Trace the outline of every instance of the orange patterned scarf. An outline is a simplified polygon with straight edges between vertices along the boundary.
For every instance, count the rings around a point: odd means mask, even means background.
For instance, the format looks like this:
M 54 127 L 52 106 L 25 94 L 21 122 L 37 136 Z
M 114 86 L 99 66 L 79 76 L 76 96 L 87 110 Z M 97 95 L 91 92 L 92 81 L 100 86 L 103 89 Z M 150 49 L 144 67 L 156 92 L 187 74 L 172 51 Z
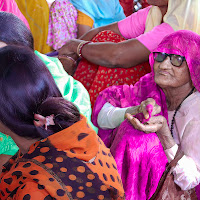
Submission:
M 19 200 L 30 199 L 44 200 L 51 199 L 104 199 L 124 199 L 124 192 L 121 180 L 118 173 L 115 162 L 109 151 L 95 133 L 89 126 L 86 121 L 86 118 L 82 116 L 81 120 L 70 127 L 33 144 L 30 148 L 27 154 L 22 156 L 18 154 L 13 157 L 4 167 L 0 182 L 0 199 L 15 199 Z

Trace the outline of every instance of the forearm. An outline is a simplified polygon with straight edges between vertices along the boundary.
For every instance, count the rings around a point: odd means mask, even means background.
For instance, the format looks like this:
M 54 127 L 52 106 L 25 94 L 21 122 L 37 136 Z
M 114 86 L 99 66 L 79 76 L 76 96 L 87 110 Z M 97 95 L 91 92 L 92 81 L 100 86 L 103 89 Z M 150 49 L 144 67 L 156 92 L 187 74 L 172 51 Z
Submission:
M 175 145 L 176 144 L 173 138 L 173 137 L 163 135 L 159 135 L 157 134 L 160 141 L 162 145 L 164 150 L 169 149 Z
M 98 115 L 97 120 L 99 127 L 103 129 L 113 129 L 120 125 L 124 120 L 125 118 L 125 113 L 128 108 L 121 108 L 112 106 L 109 102 L 105 103 Z
M 89 61 L 97 65 L 99 65 L 111 68 L 121 67 L 124 68 L 128 68 L 144 62 L 148 61 L 148 59 L 150 52 L 145 46 L 136 39 L 131 39 L 118 43 L 108 42 L 94 43 L 90 43 L 86 45 L 83 46 L 81 50 L 81 56 L 88 60 Z M 77 55 L 80 53 L 77 49 L 82 41 L 83 40 L 76 39 L 72 39 L 74 40 L 71 40 L 59 50 L 59 56 L 60 56 L 67 54 L 69 56 L 74 54 Z
M 164 120 L 163 125 L 161 129 L 156 132 L 159 139 L 162 145 L 164 150 L 172 148 L 175 144 L 176 146 L 176 144 L 172 136 L 166 120 L 164 118 L 165 122 Z
M 125 115 L 127 113 L 131 113 L 129 114 L 135 115 L 139 113 L 139 110 L 138 110 L 140 106 L 134 106 L 127 108 L 127 110 L 125 111 Z
M 150 51 L 145 47 L 137 40 L 135 39 L 131 39 L 133 40 L 130 40 L 118 43 L 107 42 L 99 43 L 91 43 L 87 45 L 85 45 L 81 52 L 83 57 L 89 61 L 95 64 L 111 68 L 116 68 L 118 67 L 127 68 L 138 65 L 139 64 L 148 61 L 148 57 L 150 53 Z M 75 45 L 74 51 L 76 51 L 77 46 Z

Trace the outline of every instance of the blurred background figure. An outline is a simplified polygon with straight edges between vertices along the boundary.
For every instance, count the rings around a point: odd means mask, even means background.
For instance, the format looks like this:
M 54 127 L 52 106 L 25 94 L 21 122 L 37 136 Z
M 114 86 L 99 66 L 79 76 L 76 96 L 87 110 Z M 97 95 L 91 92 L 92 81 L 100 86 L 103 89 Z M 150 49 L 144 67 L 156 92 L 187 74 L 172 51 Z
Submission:
M 29 24 L 30 28 L 34 38 L 34 44 L 35 50 L 36 50 L 42 53 L 47 53 L 53 50 L 52 49 L 51 47 L 47 45 L 48 28 L 49 18 L 49 6 L 46 0 L 15 0 L 20 10 L 27 20 Z
M 69 0 L 55 0 L 50 6 L 50 13 L 49 18 L 48 33 L 47 44 L 53 48 L 54 50 L 58 50 L 60 48 L 69 40 L 75 38 L 77 38 L 77 23 L 76 25 L 77 17 L 77 11 L 75 7 L 73 6 Z

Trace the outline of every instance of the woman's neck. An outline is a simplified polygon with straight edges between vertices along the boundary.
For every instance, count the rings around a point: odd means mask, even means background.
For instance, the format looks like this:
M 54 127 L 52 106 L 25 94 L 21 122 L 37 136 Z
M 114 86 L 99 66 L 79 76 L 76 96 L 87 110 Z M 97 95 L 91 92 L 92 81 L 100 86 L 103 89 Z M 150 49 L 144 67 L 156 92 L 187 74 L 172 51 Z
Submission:
M 164 88 L 163 90 L 165 94 L 167 103 L 167 106 L 169 111 L 176 110 L 177 107 L 183 102 L 186 97 L 191 91 L 193 87 L 191 84 L 186 84 L 186 85 L 176 88 Z
M 31 145 L 38 141 L 40 139 L 32 139 L 19 136 L 11 131 L 9 131 L 8 135 L 10 135 L 19 148 L 22 154 L 23 154 L 27 153 Z
M 38 141 L 38 139 L 29 139 L 22 137 L 18 138 L 20 139 L 13 138 L 15 142 L 19 148 L 22 154 L 24 154 L 28 152 L 31 145 Z

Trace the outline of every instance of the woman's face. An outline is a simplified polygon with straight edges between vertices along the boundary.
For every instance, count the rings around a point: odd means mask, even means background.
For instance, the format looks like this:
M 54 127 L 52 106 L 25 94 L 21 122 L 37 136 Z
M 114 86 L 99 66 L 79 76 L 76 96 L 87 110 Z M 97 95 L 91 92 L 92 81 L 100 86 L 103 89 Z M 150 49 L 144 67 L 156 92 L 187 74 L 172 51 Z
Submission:
M 168 5 L 168 0 L 147 0 L 148 4 L 156 6 L 164 6 Z
M 170 61 L 170 57 L 168 56 L 163 62 L 159 62 L 155 61 L 154 66 L 154 72 L 155 74 L 154 79 L 157 85 L 158 84 L 161 88 L 165 89 L 170 88 L 177 88 L 183 86 L 187 84 L 191 84 L 191 79 L 190 74 L 186 61 L 183 61 L 182 65 L 178 67 L 172 65 Z

